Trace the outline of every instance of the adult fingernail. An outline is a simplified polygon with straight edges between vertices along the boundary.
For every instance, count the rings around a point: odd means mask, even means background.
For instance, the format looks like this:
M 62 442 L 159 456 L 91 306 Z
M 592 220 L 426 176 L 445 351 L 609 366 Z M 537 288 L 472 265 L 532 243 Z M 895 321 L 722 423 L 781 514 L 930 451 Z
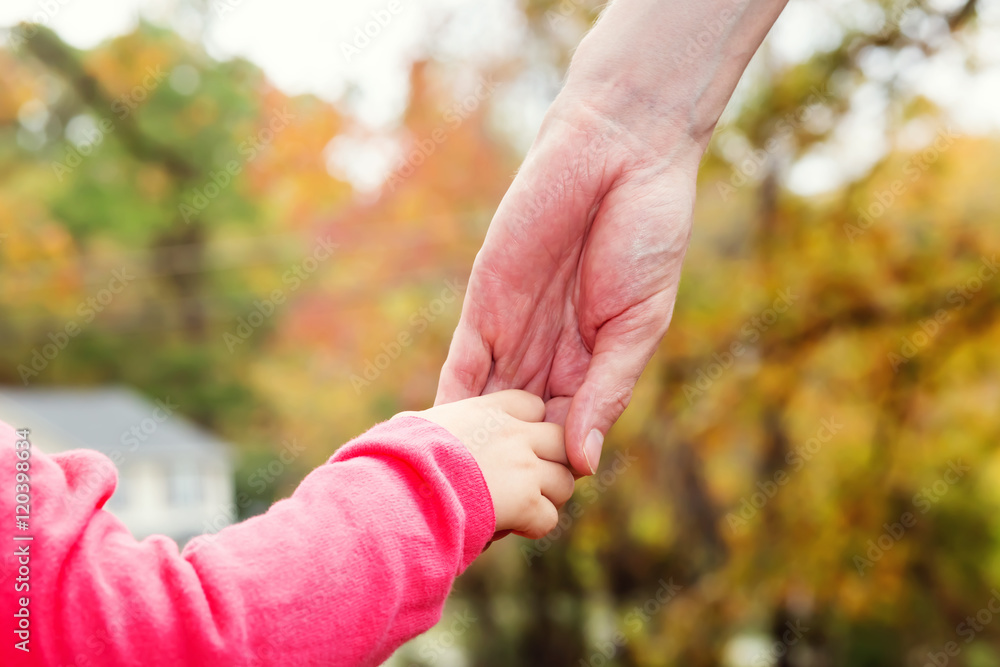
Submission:
M 596 473 L 600 460 L 604 438 L 603 434 L 598 429 L 592 429 L 585 440 L 584 447 L 584 455 L 591 474 Z

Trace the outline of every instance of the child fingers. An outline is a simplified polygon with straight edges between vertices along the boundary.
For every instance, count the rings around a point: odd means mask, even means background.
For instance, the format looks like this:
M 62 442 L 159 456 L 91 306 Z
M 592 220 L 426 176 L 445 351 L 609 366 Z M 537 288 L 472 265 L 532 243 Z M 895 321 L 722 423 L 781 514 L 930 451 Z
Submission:
M 519 534 L 532 539 L 539 539 L 547 534 L 557 526 L 559 516 L 557 508 L 545 498 L 539 497 L 537 502 L 535 511 L 532 513 L 530 522 L 526 529 L 522 531 L 518 531 Z
M 541 422 L 545 415 L 545 405 L 543 400 L 538 396 L 527 391 L 510 389 L 501 391 L 484 396 L 483 399 L 495 405 L 516 419 L 527 422 Z
M 568 464 L 568 460 L 565 445 L 563 427 L 557 424 L 542 422 L 528 426 L 532 450 L 540 459 L 557 463 Z
M 575 478 L 571 470 L 566 465 L 543 460 L 539 464 L 540 488 L 541 494 L 551 502 L 556 508 L 560 507 L 568 501 L 572 495 L 575 487 Z

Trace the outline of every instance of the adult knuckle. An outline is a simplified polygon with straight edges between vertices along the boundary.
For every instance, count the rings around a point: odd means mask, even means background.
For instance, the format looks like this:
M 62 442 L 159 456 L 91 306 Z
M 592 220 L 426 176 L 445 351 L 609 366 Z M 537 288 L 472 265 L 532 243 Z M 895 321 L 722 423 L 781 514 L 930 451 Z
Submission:
M 630 403 L 634 389 L 634 384 L 628 383 L 617 391 L 614 398 L 616 403 L 620 406 L 622 411 L 626 409 Z

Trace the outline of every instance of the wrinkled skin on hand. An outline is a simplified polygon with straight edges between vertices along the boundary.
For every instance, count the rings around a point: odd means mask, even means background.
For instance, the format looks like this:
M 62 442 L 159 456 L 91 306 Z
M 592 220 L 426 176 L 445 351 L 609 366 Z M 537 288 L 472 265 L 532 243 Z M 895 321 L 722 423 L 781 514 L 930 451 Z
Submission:
M 655 150 L 645 138 L 585 105 L 577 102 L 570 112 L 550 111 L 526 160 L 499 207 L 474 264 L 462 312 L 440 380 L 436 404 L 508 388 L 526 389 L 547 400 L 546 420 L 564 424 L 568 459 L 578 474 L 591 474 L 597 470 L 603 436 L 628 405 L 635 383 L 668 329 L 690 232 L 697 169 L 701 151 L 687 145 Z

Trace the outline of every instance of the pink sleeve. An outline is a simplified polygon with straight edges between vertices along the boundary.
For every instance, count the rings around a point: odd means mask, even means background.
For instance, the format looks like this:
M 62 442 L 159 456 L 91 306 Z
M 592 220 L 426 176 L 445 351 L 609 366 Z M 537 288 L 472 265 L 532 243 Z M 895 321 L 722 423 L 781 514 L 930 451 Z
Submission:
M 4 521 L 2 554 L 28 546 L 27 576 L 15 556 L 0 558 L 4 627 L 0 659 L 2 665 L 378 665 L 408 639 L 430 628 L 438 620 L 453 581 L 479 554 L 493 534 L 495 520 L 488 490 L 472 455 L 448 432 L 422 418 L 406 417 L 382 423 L 339 450 L 329 463 L 310 473 L 289 498 L 275 503 L 267 513 L 190 542 L 181 554 L 173 541 L 158 535 L 137 543 L 115 517 L 101 508 L 114 489 L 117 475 L 111 462 L 99 453 L 81 450 L 48 457 L 33 448 L 30 460 L 30 512 L 28 531 L 17 530 L 14 516 L 15 432 L 0 422 L 0 521 Z M 17 649 L 10 628 L 22 599 L 27 598 L 30 653 Z M 31 589 L 14 591 L 18 578 Z

